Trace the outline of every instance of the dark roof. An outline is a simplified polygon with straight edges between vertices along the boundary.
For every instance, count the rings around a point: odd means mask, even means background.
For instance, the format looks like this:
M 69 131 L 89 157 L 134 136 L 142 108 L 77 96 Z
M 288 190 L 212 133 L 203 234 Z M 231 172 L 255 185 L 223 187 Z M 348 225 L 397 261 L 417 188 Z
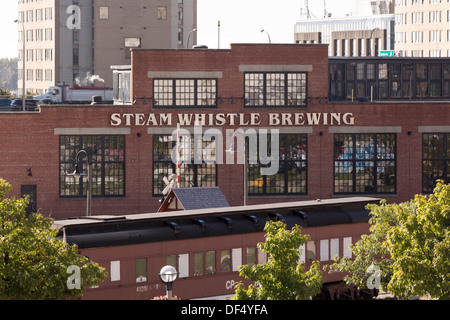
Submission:
M 184 209 L 185 210 L 193 210 L 214 208 L 218 208 L 229 207 L 229 204 L 221 191 L 219 187 L 198 187 L 194 188 L 173 188 L 166 198 L 161 207 L 165 207 L 165 203 L 175 196 Z
M 59 235 L 71 244 L 77 244 L 80 249 L 165 241 L 213 237 L 235 234 L 262 232 L 267 221 L 272 220 L 283 220 L 290 229 L 297 224 L 303 228 L 307 228 L 368 222 L 369 218 L 369 213 L 365 206 L 369 203 L 378 203 L 381 199 L 356 197 L 324 200 L 275 203 L 269 204 L 192 210 L 119 216 L 101 216 L 83 217 L 66 220 L 54 221 L 54 227 L 60 230 Z

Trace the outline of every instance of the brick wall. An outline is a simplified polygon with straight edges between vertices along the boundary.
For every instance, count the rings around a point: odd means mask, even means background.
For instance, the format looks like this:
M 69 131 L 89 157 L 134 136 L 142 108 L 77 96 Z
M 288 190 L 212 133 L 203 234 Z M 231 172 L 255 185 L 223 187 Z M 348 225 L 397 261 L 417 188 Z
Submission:
M 231 50 L 137 50 L 132 53 L 133 69 L 132 95 L 138 97 L 139 104 L 128 106 L 44 106 L 40 113 L 0 113 L 2 132 L 0 136 L 0 177 L 9 181 L 14 187 L 13 195 L 20 196 L 20 185 L 37 185 L 37 205 L 41 212 L 58 219 L 85 215 L 86 199 L 60 199 L 59 194 L 59 137 L 55 132 L 54 128 L 112 128 L 110 116 L 114 113 L 170 113 L 174 115 L 172 129 L 176 127 L 176 114 L 181 113 L 259 113 L 262 127 L 267 127 L 270 113 L 341 113 L 352 113 L 355 123 L 350 125 L 323 124 L 307 126 L 281 125 L 272 127 L 280 129 L 308 129 L 308 196 L 249 197 L 249 204 L 292 201 L 333 197 L 333 139 L 335 130 L 349 131 L 354 130 L 375 130 L 380 127 L 395 127 L 397 140 L 397 194 L 384 196 L 390 201 L 406 201 L 421 192 L 422 176 L 422 133 L 418 131 L 420 126 L 449 126 L 450 112 L 449 103 L 357 103 L 351 104 L 325 103 L 328 90 L 328 73 L 327 45 L 232 45 Z M 148 133 L 148 126 L 126 125 L 124 120 L 121 125 L 113 128 L 128 128 L 130 133 L 126 135 L 126 197 L 119 199 L 93 198 L 92 215 L 105 214 L 116 215 L 149 212 L 156 212 L 159 206 L 158 198 L 152 197 L 152 135 Z M 244 77 L 238 65 L 313 65 L 313 71 L 308 74 L 308 95 L 314 102 L 303 109 L 288 108 L 284 109 L 244 108 Z M 148 71 L 220 71 L 224 77 L 218 80 L 218 97 L 227 98 L 236 97 L 235 105 L 228 98 L 216 108 L 200 109 L 184 109 L 154 108 L 150 98 L 153 94 L 152 81 L 148 76 Z M 219 164 L 218 169 L 218 185 L 231 205 L 243 205 L 243 165 Z M 223 131 L 240 127 L 227 125 L 220 127 Z M 142 97 L 147 97 L 149 103 L 144 106 Z M 28 167 L 32 172 L 32 176 L 28 176 Z M 324 98 L 321 104 L 318 98 Z

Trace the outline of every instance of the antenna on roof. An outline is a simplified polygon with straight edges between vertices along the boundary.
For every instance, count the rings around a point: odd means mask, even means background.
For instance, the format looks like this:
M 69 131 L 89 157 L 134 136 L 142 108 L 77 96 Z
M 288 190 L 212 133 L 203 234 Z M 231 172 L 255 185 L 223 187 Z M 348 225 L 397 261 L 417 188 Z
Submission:
M 314 13 L 313 15 L 309 9 L 309 2 L 308 0 L 304 0 L 304 7 L 306 8 L 300 8 L 300 18 L 303 19 L 311 19 L 311 14 L 315 19 Z
M 326 8 L 326 0 L 324 0 L 323 4 L 324 10 L 324 18 L 328 18 L 332 16 L 332 13 L 327 11 Z

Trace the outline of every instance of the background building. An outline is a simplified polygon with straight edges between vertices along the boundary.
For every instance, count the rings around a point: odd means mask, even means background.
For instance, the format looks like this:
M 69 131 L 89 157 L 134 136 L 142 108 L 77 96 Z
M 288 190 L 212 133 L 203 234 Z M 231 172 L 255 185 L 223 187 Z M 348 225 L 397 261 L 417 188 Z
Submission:
M 349 13 L 344 17 L 333 17 L 332 13 L 326 11 L 326 1 L 324 1 L 324 13 L 323 18 L 316 19 L 314 15 L 310 13 L 308 7 L 301 11 L 307 13 L 301 15 L 301 20 L 295 25 L 294 38 L 296 43 L 318 43 L 329 44 L 329 56 L 342 56 L 353 57 L 378 56 L 381 50 L 393 50 L 394 42 L 394 5 L 392 0 L 379 0 L 375 1 L 363 0 L 355 0 L 355 6 L 356 12 Z M 309 1 L 305 1 L 306 6 Z
M 419 57 L 450 57 L 450 9 L 449 2 L 445 0 L 414 0 L 410 1 L 402 0 L 395 0 L 395 23 L 396 27 L 395 36 L 395 50 L 398 56 Z
M 197 0 L 132 1 L 118 0 L 52 0 L 28 1 L 20 0 L 18 5 L 19 21 L 23 26 L 19 32 L 19 41 L 18 86 L 20 91 L 22 87 L 22 58 L 26 59 L 26 90 L 41 93 L 47 88 L 58 83 L 75 84 L 90 84 L 112 86 L 112 76 L 109 65 L 126 64 L 131 63 L 130 48 L 178 48 L 196 44 L 196 33 L 191 34 L 190 44 L 186 44 L 189 34 L 196 28 Z M 23 44 L 25 40 L 26 49 L 23 53 Z M 103 79 L 98 82 L 92 83 L 96 79 Z
M 378 56 L 380 50 L 393 50 L 394 34 L 394 15 L 376 15 L 368 17 L 352 17 L 311 19 L 299 21 L 295 26 L 295 33 L 294 37 L 296 43 L 316 43 L 329 44 L 329 56 L 345 56 L 349 57 L 370 56 Z

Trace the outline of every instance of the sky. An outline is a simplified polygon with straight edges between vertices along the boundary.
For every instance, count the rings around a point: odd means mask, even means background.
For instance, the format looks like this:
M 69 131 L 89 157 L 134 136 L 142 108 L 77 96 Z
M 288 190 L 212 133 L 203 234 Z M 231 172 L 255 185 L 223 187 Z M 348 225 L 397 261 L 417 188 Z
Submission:
M 270 35 L 271 43 L 294 43 L 294 25 L 300 18 L 300 9 L 305 7 L 305 0 L 198 0 L 197 43 L 213 48 L 218 48 L 218 21 L 221 21 L 220 34 L 220 49 L 229 48 L 230 43 L 267 43 Z M 0 45 L 0 58 L 12 58 L 17 57 L 18 48 L 17 44 L 18 24 L 13 23 L 17 16 L 17 0 L 0 0 L 0 28 L 1 32 Z M 354 0 L 326 0 L 326 10 L 332 13 L 335 18 L 355 11 L 354 6 Z M 323 17 L 324 8 L 322 0 L 310 0 L 309 5 L 310 10 L 317 19 Z M 261 33 L 262 28 L 266 31 Z

